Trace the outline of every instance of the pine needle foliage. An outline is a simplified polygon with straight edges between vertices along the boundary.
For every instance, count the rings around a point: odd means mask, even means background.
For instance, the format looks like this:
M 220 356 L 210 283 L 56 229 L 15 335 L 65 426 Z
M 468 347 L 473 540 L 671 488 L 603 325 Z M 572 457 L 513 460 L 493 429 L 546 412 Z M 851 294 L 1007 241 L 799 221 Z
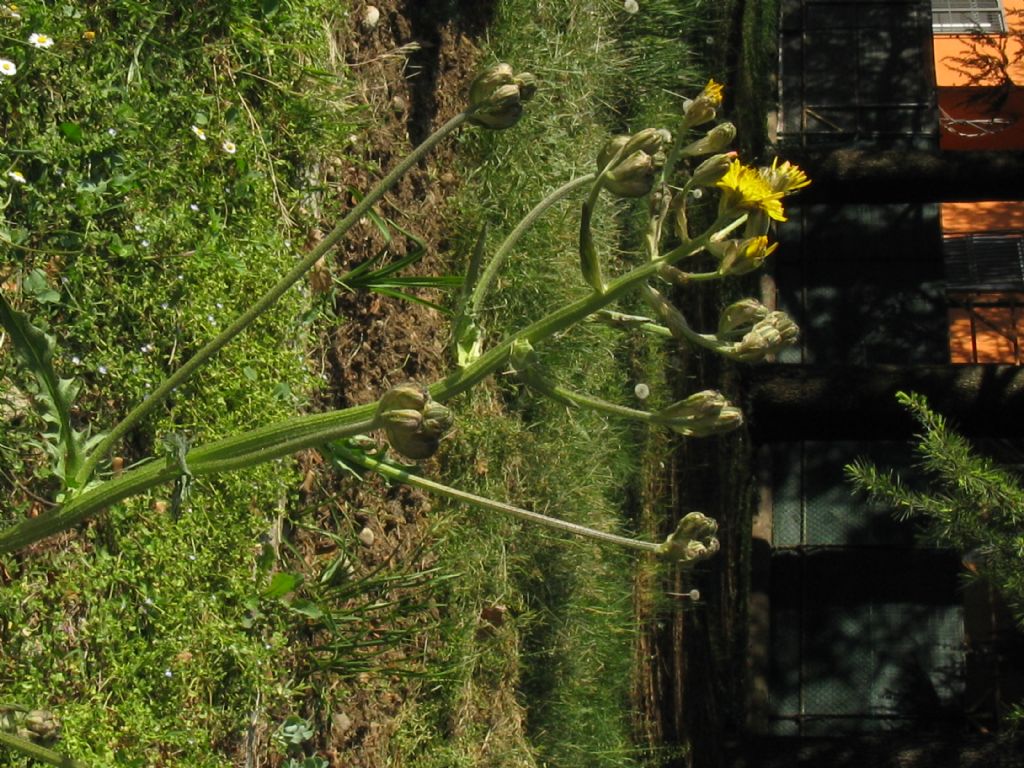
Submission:
M 892 505 L 900 519 L 915 519 L 921 521 L 923 535 L 929 543 L 963 552 L 969 575 L 985 578 L 1000 592 L 1011 608 L 1019 625 L 1024 626 L 1024 487 L 1018 474 L 981 455 L 969 441 L 949 427 L 945 418 L 930 408 L 925 398 L 918 394 L 901 392 L 896 397 L 920 425 L 921 431 L 916 437 L 915 452 L 930 483 L 925 490 L 913 490 L 893 471 L 880 469 L 872 463 L 861 460 L 846 466 L 846 475 L 860 491 L 866 492 L 871 499 Z

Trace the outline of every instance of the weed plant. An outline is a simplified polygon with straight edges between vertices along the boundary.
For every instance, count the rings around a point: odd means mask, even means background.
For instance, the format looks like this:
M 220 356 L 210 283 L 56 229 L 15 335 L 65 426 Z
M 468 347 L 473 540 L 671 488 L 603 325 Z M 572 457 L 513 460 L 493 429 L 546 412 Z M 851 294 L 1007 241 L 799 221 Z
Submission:
M 162 508 L 150 513 L 130 503 L 118 507 L 118 514 L 133 514 L 131 528 L 159 528 L 166 547 L 195 481 L 231 470 L 251 468 L 314 446 L 347 472 L 371 472 L 488 510 L 498 510 L 568 531 L 691 564 L 716 552 L 715 523 L 699 513 L 688 514 L 663 544 L 653 544 L 604 530 L 609 522 L 587 519 L 587 526 L 489 500 L 419 476 L 414 468 L 386 457 L 384 447 L 361 433 L 385 432 L 390 448 L 411 459 L 429 458 L 453 422 L 445 402 L 472 389 L 489 376 L 509 369 L 515 374 L 522 397 L 542 395 L 581 416 L 570 420 L 559 444 L 563 453 L 579 434 L 608 434 L 603 417 L 610 415 L 663 426 L 689 436 L 704 436 L 737 427 L 742 415 L 716 392 L 704 392 L 655 410 L 632 408 L 556 380 L 579 375 L 566 363 L 602 365 L 592 348 L 573 357 L 560 342 L 571 328 L 589 317 L 615 327 L 642 327 L 739 360 L 758 360 L 792 340 L 797 330 L 789 319 L 750 300 L 727 308 L 716 331 L 701 333 L 647 281 L 657 278 L 686 283 L 721 279 L 755 270 L 773 250 L 766 235 L 771 219 L 782 219 L 781 197 L 807 183 L 801 171 L 786 164 L 757 170 L 741 164 L 732 153 L 723 153 L 736 132 L 729 123 L 707 129 L 721 102 L 721 87 L 710 81 L 698 97 L 684 105 L 680 134 L 673 144 L 667 132 L 648 129 L 604 142 L 596 161 L 596 171 L 582 173 L 571 188 L 586 188 L 574 257 L 588 291 L 555 300 L 549 297 L 510 333 L 494 333 L 482 306 L 491 286 L 489 270 L 470 270 L 454 329 L 457 368 L 429 388 L 410 382 L 385 391 L 378 402 L 334 412 L 290 418 L 197 445 L 188 441 L 207 437 L 198 429 L 187 439 L 173 426 L 159 444 L 147 446 L 153 457 L 136 467 L 103 469 L 107 452 L 136 430 L 164 399 L 189 394 L 187 385 L 203 379 L 192 374 L 237 335 L 251 326 L 368 211 L 406 169 L 446 135 L 465 123 L 500 130 L 515 124 L 536 89 L 536 78 L 502 64 L 490 68 L 472 83 L 468 108 L 445 124 L 396 167 L 346 215 L 339 225 L 259 298 L 157 386 L 108 433 L 91 438 L 72 419 L 71 406 L 78 391 L 74 380 L 58 378 L 53 367 L 53 339 L 5 300 L 0 306 L 5 331 L 37 380 L 33 394 L 54 428 L 45 430 L 43 446 L 50 455 L 56 506 L 31 519 L 19 521 L 0 532 L 0 551 L 10 553 L 61 532 L 120 502 L 171 481 L 175 485 L 168 516 Z M 556 711 L 560 702 L 583 700 L 582 717 L 549 716 L 546 722 L 581 733 L 582 738 L 552 757 L 618 760 L 624 755 L 619 743 L 598 744 L 610 729 L 585 729 L 597 713 L 587 707 L 600 700 L 601 679 L 594 673 L 605 668 L 600 659 L 585 654 L 585 645 L 564 631 L 582 626 L 572 614 L 592 610 L 583 585 L 596 576 L 594 570 L 559 567 L 563 553 L 526 543 L 535 564 L 538 552 L 547 556 L 529 594 L 550 593 L 539 606 L 554 611 L 554 622 L 544 617 L 530 628 L 531 605 L 522 606 L 522 627 L 542 640 L 538 647 L 557 647 L 566 678 L 578 686 L 559 699 L 560 670 L 532 688 L 547 686 Z M 154 706 L 207 704 L 213 710 L 224 698 L 220 690 L 196 689 L 196 679 L 175 672 L 192 663 L 201 644 L 189 645 L 170 658 L 153 638 L 182 640 L 189 627 L 170 623 L 163 614 L 159 591 L 165 587 L 143 567 L 104 601 L 137 616 L 131 633 L 161 651 L 162 673 L 141 665 L 125 670 L 124 679 L 136 680 L 132 692 Z M 278 554 L 265 548 L 256 561 L 257 583 L 270 581 L 234 607 L 233 621 L 257 635 L 266 650 L 280 647 L 285 625 L 299 615 L 339 637 L 338 619 L 303 591 L 304 576 L 272 569 Z M 652 193 L 649 224 L 640 260 L 601 257 L 608 248 L 600 230 L 593 228 L 594 212 L 612 197 L 640 198 Z M 588 464 L 572 453 L 575 482 L 545 491 L 539 498 L 565 503 L 568 508 L 594 513 L 601 505 L 584 491 L 614 463 Z M 98 728 L 76 731 L 90 734 L 90 744 L 77 743 L 75 751 L 117 763 L 143 746 L 130 736 L 96 742 Z M 698 234 L 686 220 L 691 191 L 720 187 L 718 214 L 713 224 Z M 639 318 L 609 312 L 604 308 L 633 289 L 645 297 L 653 317 Z M 160 759 L 177 759 L 198 741 L 171 727 L 159 735 Z M 225 675 L 202 678 L 204 685 L 233 678 L 245 656 L 212 659 Z M 129 528 L 126 516 L 108 529 L 102 547 L 115 557 L 130 549 L 110 532 Z M 292 719 L 283 737 L 292 748 L 307 738 L 304 723 Z M 674 264 L 707 253 L 709 270 L 684 272 Z M 188 128 L 192 141 L 205 143 L 210 135 L 199 117 Z M 523 557 L 516 544 L 531 541 L 524 535 L 504 538 L 512 558 Z M 266 654 L 253 658 L 253 677 L 269 676 Z M 150 542 L 131 559 L 142 565 L 159 547 Z M 196 748 L 190 764 L 215 764 L 216 758 Z M 34 34 L 27 42 L 35 48 L 48 51 L 50 39 Z M 377 643 L 341 642 L 341 652 L 354 652 Z M 206 397 L 220 407 L 230 407 L 221 388 Z M 238 151 L 235 141 L 223 139 L 220 151 L 233 157 Z M 29 178 L 17 170 L 8 179 L 29 189 Z M 541 722 L 527 723 L 541 743 L 545 732 Z M 581 335 L 602 334 L 599 324 L 587 324 Z M 538 443 L 540 460 L 553 458 L 549 446 Z M 276 16 L 279 6 L 263 4 L 263 16 Z M 605 438 L 606 459 L 621 452 Z M 687 130 L 700 126 L 704 135 L 693 141 Z M 26 650 L 42 655 L 51 649 L 41 644 Z M 157 723 L 146 721 L 144 731 L 151 739 Z M 334 581 L 325 574 L 320 583 L 322 593 Z M 519 438 L 528 431 L 525 422 L 513 429 Z M 545 242 L 542 251 L 551 259 L 553 242 Z M 156 719 L 165 726 L 172 723 L 163 711 Z M 583 550 L 595 562 L 603 562 L 599 553 Z M 530 500 L 529 483 L 523 482 L 526 492 L 515 495 Z M 4 743 L 17 745 L 17 738 L 3 734 Z M 117 567 L 113 578 L 123 578 L 127 570 Z M 339 279 L 342 285 L 355 282 L 350 274 Z M 206 493 L 216 493 L 221 486 L 215 481 Z M 26 753 L 38 752 L 39 746 L 25 745 Z M 172 591 L 181 592 L 181 582 L 171 582 Z M 550 340 L 540 354 L 532 348 Z M 103 713 L 93 700 L 90 712 Z M 482 238 L 476 255 L 486 253 Z M 523 475 L 532 474 L 532 467 L 522 466 Z M 259 697 L 252 718 L 259 718 Z M 108 691 L 121 693 L 116 681 Z M 239 729 L 237 718 L 226 727 Z M 512 241 L 496 252 L 507 253 Z M 566 7 L 571 14 L 589 13 Z M 488 619 L 498 629 L 504 622 Z M 681 186 L 659 182 L 662 177 Z M 543 743 L 539 755 L 547 760 Z M 678 181 L 673 171 L 684 170 Z

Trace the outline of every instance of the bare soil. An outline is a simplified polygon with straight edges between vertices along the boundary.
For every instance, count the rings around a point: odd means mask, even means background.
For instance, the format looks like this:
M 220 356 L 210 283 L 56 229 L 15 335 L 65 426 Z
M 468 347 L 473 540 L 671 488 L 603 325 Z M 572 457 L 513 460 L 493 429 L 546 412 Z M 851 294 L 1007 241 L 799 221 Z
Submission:
M 343 66 L 358 77 L 361 97 L 369 112 L 366 133 L 358 139 L 363 152 L 325 164 L 325 179 L 344 195 L 341 208 L 355 203 L 349 190 L 365 191 L 436 127 L 460 111 L 480 54 L 473 39 L 486 28 L 491 3 L 466 3 L 466 9 L 451 9 L 451 3 L 381 0 L 373 5 L 380 14 L 374 25 L 369 5 L 356 5 L 347 26 L 334 31 L 334 45 Z M 330 378 L 330 395 L 320 408 L 340 408 L 373 401 L 388 387 L 410 380 L 425 384 L 441 376 L 449 365 L 447 318 L 434 309 L 370 292 L 339 292 L 333 301 L 338 323 L 321 337 L 319 353 Z M 365 484 L 340 480 L 313 451 L 301 457 L 307 477 L 301 489 L 303 507 L 312 511 L 316 525 L 353 542 L 353 569 L 362 575 L 394 568 L 413 574 L 430 568 L 434 561 L 423 545 L 429 536 L 429 502 L 420 492 L 404 487 L 390 487 L 370 478 Z M 318 725 L 318 742 L 311 745 L 333 765 L 372 768 L 389 764 L 389 744 L 397 726 L 396 715 L 415 687 L 409 678 L 366 670 L 354 676 L 316 675 L 305 715 Z M 411 231 L 426 244 L 427 255 L 405 274 L 440 275 L 461 269 L 451 247 L 445 198 L 458 184 L 452 147 L 442 146 L 401 181 L 376 208 L 377 213 Z M 337 276 L 388 248 L 387 262 L 404 256 L 408 247 L 399 234 L 389 245 L 373 221 L 363 220 L 327 264 L 310 276 L 312 290 L 322 289 L 325 269 Z M 294 530 L 292 536 L 313 575 L 338 553 L 327 539 Z M 412 648 L 398 648 L 375 660 L 382 669 L 405 666 Z M 388 626 L 387 630 L 424 628 L 439 617 L 429 609 L 408 617 L 409 627 Z M 246 751 L 252 756 L 268 754 L 269 733 L 258 732 Z M 445 297 L 425 291 L 423 297 L 442 302 Z M 323 208 L 337 210 L 339 201 L 324 201 Z M 401 588 L 381 597 L 401 599 Z M 313 247 L 323 232 L 315 232 L 307 245 Z M 333 222 L 324 220 L 323 231 L 333 228 Z

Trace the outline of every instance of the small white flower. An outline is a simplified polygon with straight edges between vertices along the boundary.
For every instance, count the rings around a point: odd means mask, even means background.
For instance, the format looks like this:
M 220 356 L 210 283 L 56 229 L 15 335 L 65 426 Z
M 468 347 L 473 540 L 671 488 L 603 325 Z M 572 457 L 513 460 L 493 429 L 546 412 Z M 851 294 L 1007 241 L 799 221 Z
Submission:
M 134 226 L 134 230 L 139 233 L 143 232 L 143 227 L 139 224 L 135 224 Z
M 117 135 L 117 131 L 115 128 L 111 127 L 107 131 L 110 136 L 113 137 Z
M 199 205 L 195 203 L 191 203 L 189 206 L 190 210 L 194 212 L 198 212 L 200 210 Z
M 7 173 L 8 177 L 18 183 L 22 184 L 26 183 L 26 179 L 22 173 L 16 170 L 12 170 Z
M 190 129 L 199 140 L 204 141 L 207 139 L 206 134 L 204 130 L 196 125 L 191 125 Z
M 97 370 L 101 375 L 105 375 L 106 374 L 108 369 L 105 365 L 99 365 Z
M 234 154 L 237 150 L 237 146 L 232 142 L 228 140 L 224 140 L 221 145 L 223 151 L 229 154 Z
M 174 675 L 170 669 L 165 669 L 164 671 L 164 675 L 166 678 L 170 678 Z
M 47 35 L 39 33 L 32 33 L 27 41 L 36 48 L 46 49 L 50 47 L 54 44 L 54 40 Z
M 9 76 L 14 76 L 17 72 L 17 68 L 13 61 L 0 58 L 0 75 Z
M 141 241 L 141 245 L 144 249 L 145 248 L 149 247 L 150 243 L 146 238 Z
M 217 325 L 216 320 L 212 314 L 207 316 L 207 318 L 208 322 L 212 325 Z
M 77 366 L 81 364 L 81 362 L 80 358 L 76 355 L 72 356 L 71 360 L 73 364 Z

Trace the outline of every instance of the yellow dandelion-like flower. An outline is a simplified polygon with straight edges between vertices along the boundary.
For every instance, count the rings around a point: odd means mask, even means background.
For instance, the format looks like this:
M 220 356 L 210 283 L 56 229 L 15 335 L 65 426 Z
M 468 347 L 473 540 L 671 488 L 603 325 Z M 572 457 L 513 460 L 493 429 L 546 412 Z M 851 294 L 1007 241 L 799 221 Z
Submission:
M 777 157 L 771 167 L 761 168 L 759 172 L 773 190 L 784 195 L 803 188 L 810 184 L 810 180 L 803 170 L 787 161 L 779 164 Z
M 84 31 L 82 36 L 84 40 L 90 42 L 95 40 L 96 34 L 94 30 L 89 29 L 89 30 Z
M 191 125 L 190 129 L 197 138 L 202 141 L 205 141 L 207 137 L 205 131 L 200 127 L 195 125 Z
M 0 59 L 0 75 L 9 76 L 14 76 L 17 72 L 17 68 L 13 61 L 5 59 Z
M 229 154 L 234 154 L 237 150 L 236 144 L 228 140 L 224 140 L 221 145 L 223 151 Z
M 40 33 L 32 33 L 29 37 L 28 42 L 32 45 L 37 48 L 45 49 L 51 47 L 54 43 L 54 39 L 47 35 Z
M 786 221 L 780 199 L 785 192 L 775 190 L 772 185 L 757 169 L 745 166 L 738 160 L 733 160 L 724 176 L 716 184 L 723 192 L 721 207 L 723 211 L 732 210 L 763 211 L 769 218 L 779 221 Z
M 696 98 L 702 99 L 716 107 L 721 105 L 723 98 L 724 86 L 716 82 L 712 79 L 710 79 L 700 95 Z

